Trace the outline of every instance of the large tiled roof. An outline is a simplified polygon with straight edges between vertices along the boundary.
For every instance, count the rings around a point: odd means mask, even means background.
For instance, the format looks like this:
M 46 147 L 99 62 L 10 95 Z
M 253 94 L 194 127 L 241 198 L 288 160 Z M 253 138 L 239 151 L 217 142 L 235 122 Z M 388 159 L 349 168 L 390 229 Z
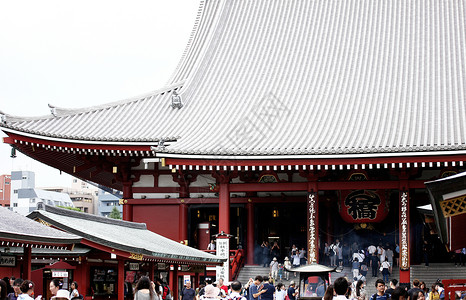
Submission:
M 157 144 L 157 140 L 177 140 L 160 152 L 187 155 L 324 155 L 445 151 L 466 151 L 466 1 L 419 1 L 318 0 L 312 1 L 290 0 L 213 0 L 203 2 L 187 49 L 166 88 L 141 97 L 99 107 L 76 110 L 55 109 L 55 116 L 32 119 L 21 119 L 4 116 L 3 129 L 50 138 L 70 140 Z M 183 108 L 170 107 L 174 89 L 182 96 Z
M 45 205 L 45 210 L 36 210 L 27 216 L 34 219 L 38 218 L 51 224 L 56 227 L 79 236 L 86 240 L 108 247 L 118 250 L 144 255 L 151 258 L 155 258 L 166 260 L 188 261 L 194 263 L 222 263 L 223 260 L 211 254 L 186 246 L 157 234 L 147 229 L 145 224 L 112 219 L 84 213 L 72 211 Z
M 78 236 L 55 229 L 34 221 L 28 218 L 3 207 L 0 207 L 0 241 L 15 241 L 21 243 L 30 243 L 59 244 L 61 245 L 79 243 L 82 239 Z

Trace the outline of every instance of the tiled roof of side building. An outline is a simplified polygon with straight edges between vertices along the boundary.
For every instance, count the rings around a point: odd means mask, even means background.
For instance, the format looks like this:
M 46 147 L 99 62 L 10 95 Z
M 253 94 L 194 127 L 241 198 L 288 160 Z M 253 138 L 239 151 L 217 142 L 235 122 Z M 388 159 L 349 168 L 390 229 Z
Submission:
M 27 216 L 34 219 L 38 218 L 47 222 L 58 228 L 77 235 L 85 239 L 101 245 L 128 252 L 146 255 L 146 256 L 168 260 L 176 260 L 189 261 L 195 263 L 222 263 L 223 260 L 213 255 L 191 247 L 186 246 L 157 234 L 147 229 L 145 224 L 112 219 L 84 213 L 67 210 L 46 205 L 44 210 L 36 210 Z
M 328 155 L 466 150 L 466 53 L 466 0 L 441 2 L 435 1 L 335 1 L 261 0 L 251 1 L 213 0 L 203 2 L 187 49 L 167 88 L 135 99 L 75 112 L 55 109 L 56 116 L 25 120 L 3 116 L 3 129 L 38 136 L 68 140 L 137 143 L 155 143 L 161 139 L 175 141 L 161 151 L 172 154 L 244 156 L 279 155 Z M 181 95 L 183 108 L 170 107 L 174 89 Z
M 29 242 L 34 243 L 67 244 L 80 243 L 81 237 L 55 229 L 39 223 L 3 207 L 0 207 L 0 218 L 1 222 L 0 231 L 0 239 L 15 240 L 25 243 Z

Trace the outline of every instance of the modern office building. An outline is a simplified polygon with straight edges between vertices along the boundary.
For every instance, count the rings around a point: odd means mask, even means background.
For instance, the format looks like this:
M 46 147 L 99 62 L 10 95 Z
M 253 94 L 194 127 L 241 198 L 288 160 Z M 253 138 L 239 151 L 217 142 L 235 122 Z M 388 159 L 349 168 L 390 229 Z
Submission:
M 45 204 L 53 206 L 70 207 L 75 207 L 68 194 L 54 191 L 51 191 L 35 188 L 35 173 L 30 171 L 13 171 L 11 175 L 11 190 L 10 205 L 12 210 L 21 214 L 26 215 L 38 208 L 41 204 Z

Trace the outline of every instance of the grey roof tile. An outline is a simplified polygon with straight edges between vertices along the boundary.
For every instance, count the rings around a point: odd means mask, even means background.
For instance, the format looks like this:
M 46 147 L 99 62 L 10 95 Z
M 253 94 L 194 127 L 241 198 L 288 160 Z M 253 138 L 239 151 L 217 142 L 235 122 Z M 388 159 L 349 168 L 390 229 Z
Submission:
M 72 211 L 45 205 L 45 210 L 36 210 L 27 217 L 32 218 L 40 218 L 52 224 L 56 227 L 79 236 L 87 240 L 123 251 L 135 253 L 166 260 L 177 260 L 190 261 L 196 263 L 221 263 L 223 260 L 213 255 L 191 247 L 186 246 L 157 234 L 147 229 L 145 224 L 112 219 L 79 212 Z
M 107 105 L 79 110 L 56 109 L 57 117 L 29 118 L 24 120 L 7 116 L 7 122 L 2 127 L 49 137 L 95 141 L 154 142 L 175 136 L 179 138 L 164 150 L 169 153 L 227 155 L 317 154 L 390 153 L 411 151 L 466 150 L 466 67 L 465 0 L 441 2 L 430 1 L 365 1 L 359 0 L 337 1 L 260 0 L 252 1 L 213 0 L 202 2 L 191 37 L 185 52 L 166 88 L 143 96 Z M 171 90 L 176 88 L 181 96 L 184 106 L 180 109 L 171 108 Z
M 68 244 L 79 243 L 81 239 L 79 236 L 74 235 L 52 228 L 21 215 L 1 206 L 0 209 L 0 221 L 2 225 L 0 227 L 0 238 L 11 240 L 12 239 L 24 242 L 58 244 Z

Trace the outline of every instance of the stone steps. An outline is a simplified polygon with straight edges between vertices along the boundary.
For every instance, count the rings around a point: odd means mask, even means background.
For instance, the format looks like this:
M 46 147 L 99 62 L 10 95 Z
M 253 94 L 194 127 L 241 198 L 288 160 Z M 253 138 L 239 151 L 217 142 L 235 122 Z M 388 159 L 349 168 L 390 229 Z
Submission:
M 419 265 L 411 266 L 411 274 L 410 272 L 411 283 L 415 278 L 426 283 L 427 288 L 431 288 L 432 284 L 434 284 L 438 279 L 442 280 L 447 279 L 466 279 L 466 267 L 456 266 L 452 263 L 431 263 L 429 267 L 425 267 L 424 265 Z

